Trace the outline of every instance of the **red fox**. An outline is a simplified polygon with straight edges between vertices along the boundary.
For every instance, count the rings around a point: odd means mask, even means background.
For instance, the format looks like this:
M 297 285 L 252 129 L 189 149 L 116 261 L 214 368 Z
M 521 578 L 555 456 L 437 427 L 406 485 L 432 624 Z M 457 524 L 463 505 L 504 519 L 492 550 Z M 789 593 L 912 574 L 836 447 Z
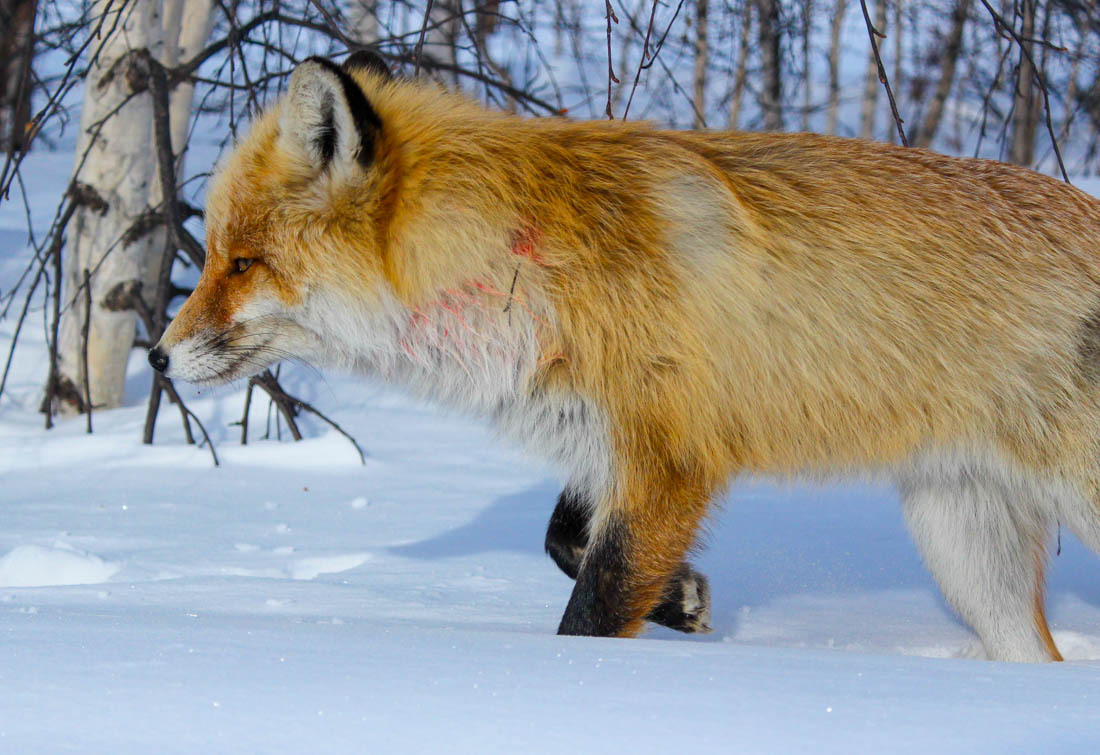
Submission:
M 649 620 L 688 632 L 709 630 L 709 583 L 684 560 L 710 504 L 734 476 L 875 476 L 896 480 L 916 544 L 947 598 L 979 635 L 989 658 L 1018 661 L 1060 660 L 1044 615 L 1044 566 L 1053 526 L 1063 522 L 1095 550 L 1100 542 L 1100 204 L 1072 187 L 1018 167 L 863 141 L 804 134 L 665 131 L 643 123 L 527 119 L 491 111 L 431 84 L 391 77 L 380 60 L 360 52 L 342 66 L 312 58 L 295 69 L 286 96 L 258 120 L 218 171 L 207 200 L 207 260 L 197 287 L 151 353 L 150 362 L 170 377 L 207 385 L 244 377 L 288 356 L 377 376 L 439 402 L 475 413 L 560 465 L 568 481 L 550 521 L 545 548 L 575 583 L 558 632 L 571 635 L 632 636 Z

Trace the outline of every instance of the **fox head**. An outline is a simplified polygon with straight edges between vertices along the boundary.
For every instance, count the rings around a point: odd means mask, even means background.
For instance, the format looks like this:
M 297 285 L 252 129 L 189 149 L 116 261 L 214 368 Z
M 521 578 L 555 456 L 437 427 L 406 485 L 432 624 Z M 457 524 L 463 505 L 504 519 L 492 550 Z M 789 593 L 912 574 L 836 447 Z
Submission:
M 362 344 L 362 323 L 348 322 L 334 328 L 332 317 L 355 320 L 355 312 L 334 302 L 340 291 L 354 288 L 361 299 L 377 287 L 369 284 L 383 275 L 376 241 L 388 211 L 383 148 L 385 126 L 364 91 L 390 86 L 387 66 L 371 53 L 356 53 L 341 67 L 316 57 L 297 66 L 283 100 L 255 122 L 249 133 L 220 167 L 209 191 L 206 215 L 206 260 L 199 282 L 148 357 L 153 367 L 170 377 L 201 384 L 219 383 L 250 375 L 286 357 L 325 364 L 356 359 L 352 350 L 338 342 L 342 333 Z

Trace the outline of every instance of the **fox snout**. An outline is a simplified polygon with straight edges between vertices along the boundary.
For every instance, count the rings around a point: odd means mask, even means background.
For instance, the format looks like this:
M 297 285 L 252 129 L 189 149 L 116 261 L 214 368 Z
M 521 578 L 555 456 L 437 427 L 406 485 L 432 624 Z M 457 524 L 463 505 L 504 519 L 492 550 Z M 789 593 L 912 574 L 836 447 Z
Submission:
M 220 384 L 254 375 L 283 359 L 308 359 L 317 357 L 318 343 L 312 329 L 303 327 L 300 320 L 309 313 L 300 305 L 288 305 L 258 280 L 242 281 L 240 276 L 228 276 L 220 273 L 215 264 L 204 276 L 148 354 L 148 361 L 153 369 L 173 380 L 181 380 L 200 385 Z
M 153 369 L 160 373 L 165 373 L 169 365 L 169 356 L 158 346 L 156 346 L 148 352 L 148 360 Z
M 258 372 L 266 363 L 260 360 L 256 352 L 270 337 L 275 328 L 267 327 L 256 328 L 257 320 L 262 326 L 264 318 L 242 317 L 239 311 L 219 310 L 218 303 L 224 301 L 221 289 L 211 296 L 210 287 L 201 284 L 185 303 L 159 340 L 148 353 L 148 361 L 153 369 L 171 379 L 180 379 L 199 384 L 222 383 Z

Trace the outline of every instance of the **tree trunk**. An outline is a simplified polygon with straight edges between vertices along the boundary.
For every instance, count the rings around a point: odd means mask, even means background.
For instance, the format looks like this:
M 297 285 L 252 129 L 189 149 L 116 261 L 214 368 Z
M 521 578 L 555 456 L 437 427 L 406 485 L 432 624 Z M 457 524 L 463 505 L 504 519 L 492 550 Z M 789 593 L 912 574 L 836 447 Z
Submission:
M 707 71 L 709 54 L 708 37 L 708 0 L 696 0 L 695 55 L 693 85 L 693 101 L 694 111 L 693 128 L 698 129 L 705 128 Z
M 747 64 L 750 41 L 752 18 L 752 3 L 748 0 L 743 0 L 737 57 L 735 67 L 734 82 L 731 97 L 729 129 L 739 129 L 740 115 L 747 77 Z
M 945 104 L 952 88 L 958 62 L 962 49 L 963 35 L 972 0 L 957 0 L 952 15 L 951 26 L 940 58 L 941 62 L 940 77 L 924 119 L 910 140 L 913 145 L 919 147 L 930 147 L 941 122 Z
M 1035 71 L 1028 56 L 1033 53 L 1033 42 L 1027 41 L 1034 38 L 1036 7 L 1035 0 L 1021 0 L 1020 7 L 1022 22 L 1019 35 L 1023 41 L 1020 53 L 1014 98 L 1013 131 L 1010 155 L 1011 162 L 1023 166 L 1030 166 L 1034 159 L 1034 145 L 1039 109 L 1034 85 Z
M 781 59 L 781 33 L 779 13 L 779 0 L 755 0 L 758 11 L 758 35 L 763 71 L 763 87 L 761 95 L 761 106 L 763 113 L 764 130 L 783 130 Z
M 116 31 L 102 40 L 98 58 L 87 74 L 73 180 L 83 187 L 83 200 L 71 220 L 63 266 L 63 310 L 59 336 L 59 386 L 50 386 L 65 399 L 61 408 L 85 411 L 83 353 L 87 349 L 87 381 L 92 407 L 115 407 L 122 403 L 126 367 L 136 331 L 136 316 L 132 310 L 112 311 L 105 298 L 120 282 L 141 281 L 146 292 L 151 292 L 166 244 L 165 230 L 138 232 L 150 212 L 163 204 L 153 143 L 151 99 L 127 54 L 143 47 L 166 66 L 175 66 L 182 57 L 193 55 L 205 42 L 211 25 L 211 0 L 150 0 L 123 7 Z M 184 83 L 172 95 L 171 127 L 174 150 L 182 156 L 190 116 L 192 87 Z M 91 321 L 84 339 L 83 282 L 85 269 L 91 276 Z M 92 13 L 109 15 L 103 29 L 112 29 L 119 7 L 106 0 L 97 0 Z
M 873 49 L 869 49 L 866 69 L 862 104 L 860 137 L 866 139 L 874 139 L 875 124 L 879 91 L 881 84 L 879 80 L 878 66 Z M 879 32 L 886 33 L 886 0 L 876 0 L 874 24 Z
M 36 0 L 0 0 L 0 39 L 0 151 L 25 151 L 28 146 L 27 141 L 31 110 L 31 68 L 33 56 L 34 35 L 33 31 L 36 7 Z
M 839 47 L 842 28 L 848 0 L 836 0 L 834 5 L 830 28 L 830 42 L 828 56 L 829 78 L 829 90 L 826 123 L 826 133 L 837 134 L 840 87 L 839 80 L 840 51 Z

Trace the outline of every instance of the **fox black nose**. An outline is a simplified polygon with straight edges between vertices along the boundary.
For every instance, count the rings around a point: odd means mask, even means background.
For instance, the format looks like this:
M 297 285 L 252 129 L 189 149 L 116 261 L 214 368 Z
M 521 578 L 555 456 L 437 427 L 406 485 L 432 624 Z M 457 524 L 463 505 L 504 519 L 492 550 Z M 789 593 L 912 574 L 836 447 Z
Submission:
M 165 372 L 169 363 L 169 358 L 167 354 L 158 347 L 155 347 L 148 352 L 148 360 L 153 369 L 161 373 Z

